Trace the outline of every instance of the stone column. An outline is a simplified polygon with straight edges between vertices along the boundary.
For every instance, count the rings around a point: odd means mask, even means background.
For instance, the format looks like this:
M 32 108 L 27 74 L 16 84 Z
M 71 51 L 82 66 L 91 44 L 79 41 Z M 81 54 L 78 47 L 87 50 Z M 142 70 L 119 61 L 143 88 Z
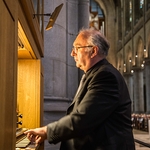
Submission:
M 49 30 L 44 32 L 44 56 L 43 60 L 44 70 L 44 96 L 49 97 L 66 97 L 66 60 L 66 34 L 66 10 L 65 1 L 64 4 L 52 28 L 52 29 Z M 57 3 L 59 2 L 52 0 L 44 0 L 44 7 L 45 13 L 48 12 L 53 12 L 57 6 L 61 4 L 61 2 Z M 47 24 L 49 20 L 49 17 L 44 17 L 44 26 L 46 27 Z
M 74 0 L 70 0 L 66 1 L 66 6 L 67 12 L 66 10 L 67 16 L 66 20 L 67 22 L 67 42 L 66 40 L 67 46 L 67 50 L 68 48 L 67 55 L 67 89 L 66 93 L 68 98 L 71 100 L 72 100 L 74 96 L 80 80 L 82 72 L 78 69 L 76 67 L 74 59 L 70 56 L 70 52 L 71 53 L 74 40 L 76 37 L 80 28 L 84 27 L 88 27 L 89 21 L 89 0 L 78 0 L 80 1 Z
M 150 113 L 150 59 L 145 61 L 146 62 L 145 65 L 145 85 L 146 89 L 145 87 L 146 93 L 146 112 L 149 113 Z
M 72 50 L 74 39 L 76 38 L 78 31 L 78 1 L 76 0 L 69 0 L 66 2 L 67 14 L 67 42 L 66 40 L 68 50 L 67 53 L 67 97 L 72 101 L 73 98 L 78 87 L 78 68 L 77 70 L 75 62 L 73 58 L 73 57 L 70 56 Z
M 134 97 L 133 92 L 134 94 L 133 89 L 133 76 L 130 76 L 129 79 L 129 90 L 130 96 L 132 103 L 132 112 L 134 112 Z
M 131 107 L 133 113 L 134 111 L 134 99 L 133 95 L 134 97 L 133 92 L 133 75 L 131 74 L 124 74 L 124 77 L 129 91 L 130 97 L 132 102 L 132 106 Z
M 66 0 L 62 1 L 64 2 L 53 0 L 44 0 L 44 7 L 45 13 L 52 13 L 55 9 L 56 7 L 62 3 L 64 4 L 54 24 L 52 29 L 49 30 L 44 32 L 44 56 L 43 60 L 44 72 L 44 122 L 43 124 L 45 125 L 49 123 L 57 120 L 63 116 L 64 116 L 69 105 L 69 100 L 67 96 L 67 49 L 68 51 L 67 44 L 67 35 L 68 31 L 67 26 L 67 18 L 66 14 L 69 13 L 66 11 L 68 11 L 66 7 Z M 49 144 L 46 140 L 45 142 L 45 146 L 44 150 L 54 150 L 59 149 L 59 143 L 55 145 Z M 44 16 L 44 18 L 45 28 L 49 20 L 49 17 Z
M 133 80 L 134 84 L 134 112 L 137 113 L 143 113 L 144 111 L 144 95 L 143 90 L 144 92 L 143 87 L 144 84 L 143 80 L 144 82 L 143 77 L 143 70 L 142 70 L 139 68 L 134 68 Z
M 78 0 L 78 29 L 80 30 L 82 28 L 88 28 L 89 26 L 89 0 Z

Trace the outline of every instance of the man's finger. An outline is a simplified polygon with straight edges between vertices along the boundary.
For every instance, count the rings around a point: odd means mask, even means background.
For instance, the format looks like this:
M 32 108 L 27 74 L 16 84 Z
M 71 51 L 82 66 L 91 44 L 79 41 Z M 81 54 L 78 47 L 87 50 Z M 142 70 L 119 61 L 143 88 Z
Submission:
M 37 140 L 36 138 L 36 142 L 37 144 L 42 142 L 41 141 L 42 138 L 38 136 Z
M 34 131 L 30 130 L 28 130 L 23 133 L 25 134 L 32 133 Z

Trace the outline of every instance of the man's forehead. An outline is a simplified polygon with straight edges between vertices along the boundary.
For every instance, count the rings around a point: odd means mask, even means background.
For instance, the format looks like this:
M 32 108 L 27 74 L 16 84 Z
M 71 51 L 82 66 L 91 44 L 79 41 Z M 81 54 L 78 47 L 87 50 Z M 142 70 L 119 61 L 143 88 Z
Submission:
M 83 37 L 82 35 L 78 35 L 73 44 L 73 45 L 80 46 L 86 43 L 86 41 Z

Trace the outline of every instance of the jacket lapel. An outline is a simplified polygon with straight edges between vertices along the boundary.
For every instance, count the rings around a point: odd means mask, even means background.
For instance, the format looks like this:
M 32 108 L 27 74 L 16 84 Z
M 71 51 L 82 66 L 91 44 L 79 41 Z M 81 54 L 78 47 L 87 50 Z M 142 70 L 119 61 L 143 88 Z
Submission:
M 88 81 L 89 77 L 90 79 L 96 71 L 101 68 L 102 65 L 106 65 L 109 64 L 107 60 L 105 59 L 104 59 L 100 61 L 91 68 L 85 75 L 85 77 L 83 85 L 81 88 L 81 89 L 77 95 L 76 94 L 72 102 L 67 110 L 67 114 L 72 111 L 74 105 L 77 100 L 78 102 L 78 100 L 80 96 L 83 91 L 84 87 L 85 86 L 87 81 Z

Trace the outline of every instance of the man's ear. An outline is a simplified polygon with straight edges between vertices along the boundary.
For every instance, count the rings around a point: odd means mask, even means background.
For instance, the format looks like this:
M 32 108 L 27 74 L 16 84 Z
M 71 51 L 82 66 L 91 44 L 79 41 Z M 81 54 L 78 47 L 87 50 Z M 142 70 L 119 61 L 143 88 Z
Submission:
M 98 55 L 98 47 L 96 46 L 94 46 L 91 51 L 91 58 L 96 57 L 94 56 Z

